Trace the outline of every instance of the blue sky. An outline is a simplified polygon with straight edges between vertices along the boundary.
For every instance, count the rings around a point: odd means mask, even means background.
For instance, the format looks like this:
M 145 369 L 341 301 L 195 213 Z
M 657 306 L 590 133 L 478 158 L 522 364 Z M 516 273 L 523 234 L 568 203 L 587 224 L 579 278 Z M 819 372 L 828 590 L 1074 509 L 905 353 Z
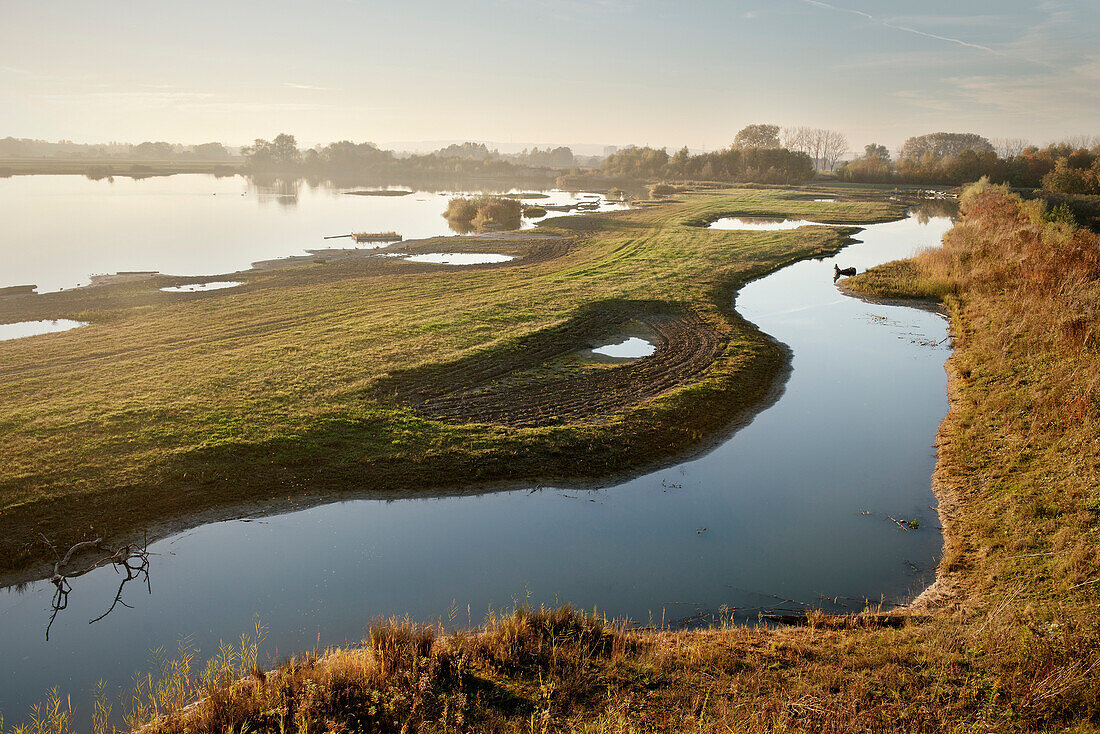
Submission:
M 907 136 L 939 130 L 976 131 L 991 137 L 1023 137 L 1039 144 L 1068 135 L 1100 135 L 1100 3 L 1096 0 L 909 0 L 700 0 L 692 2 L 637 0 L 423 0 L 292 2 L 284 0 L 165 3 L 70 0 L 4 0 L 0 16 L 0 135 L 98 141 L 160 139 L 185 142 L 216 140 L 236 144 L 288 130 L 307 144 L 342 139 L 388 141 L 474 139 L 508 142 L 579 142 L 716 148 L 727 144 L 742 125 L 755 122 L 835 128 L 846 133 L 854 149 L 874 140 L 896 148 Z

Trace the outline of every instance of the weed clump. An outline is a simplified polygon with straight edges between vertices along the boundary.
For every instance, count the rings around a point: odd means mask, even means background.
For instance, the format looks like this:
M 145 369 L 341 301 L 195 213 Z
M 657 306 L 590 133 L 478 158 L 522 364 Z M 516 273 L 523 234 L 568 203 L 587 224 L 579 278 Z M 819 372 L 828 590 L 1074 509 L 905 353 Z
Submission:
M 458 197 L 450 199 L 447 208 L 443 215 L 455 231 L 461 234 L 484 229 L 515 229 L 519 228 L 523 211 L 523 204 L 516 199 L 504 197 L 481 196 L 472 198 Z

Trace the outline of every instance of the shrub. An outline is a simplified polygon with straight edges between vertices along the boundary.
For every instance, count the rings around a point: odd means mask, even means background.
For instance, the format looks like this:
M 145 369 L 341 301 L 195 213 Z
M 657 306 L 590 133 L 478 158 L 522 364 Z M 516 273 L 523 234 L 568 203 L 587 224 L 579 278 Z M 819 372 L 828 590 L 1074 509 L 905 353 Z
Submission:
M 458 197 L 451 199 L 443 215 L 450 223 L 453 229 L 461 233 L 488 228 L 510 229 L 519 228 L 523 208 L 522 203 L 516 199 L 501 197 L 480 196 L 472 198 Z

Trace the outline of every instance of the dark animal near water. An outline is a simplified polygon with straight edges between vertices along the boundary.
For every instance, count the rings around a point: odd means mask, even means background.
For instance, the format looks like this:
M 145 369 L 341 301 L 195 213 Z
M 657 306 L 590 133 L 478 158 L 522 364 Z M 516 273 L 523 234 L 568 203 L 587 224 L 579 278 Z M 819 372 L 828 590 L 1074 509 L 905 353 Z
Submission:
M 850 267 L 842 269 L 834 264 L 834 282 L 842 276 L 852 276 L 856 275 L 856 267 Z

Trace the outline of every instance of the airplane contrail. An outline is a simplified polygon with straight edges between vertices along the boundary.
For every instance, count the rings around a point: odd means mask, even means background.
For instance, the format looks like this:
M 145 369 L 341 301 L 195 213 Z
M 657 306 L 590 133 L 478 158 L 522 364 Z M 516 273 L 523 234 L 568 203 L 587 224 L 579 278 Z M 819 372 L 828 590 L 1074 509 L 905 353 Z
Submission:
M 987 46 L 969 42 L 959 39 L 930 33 L 909 27 L 895 24 L 862 11 L 838 6 L 819 0 L 801 0 L 806 4 L 834 11 L 856 15 L 881 24 L 885 27 L 974 49 L 1002 56 L 1005 54 Z

